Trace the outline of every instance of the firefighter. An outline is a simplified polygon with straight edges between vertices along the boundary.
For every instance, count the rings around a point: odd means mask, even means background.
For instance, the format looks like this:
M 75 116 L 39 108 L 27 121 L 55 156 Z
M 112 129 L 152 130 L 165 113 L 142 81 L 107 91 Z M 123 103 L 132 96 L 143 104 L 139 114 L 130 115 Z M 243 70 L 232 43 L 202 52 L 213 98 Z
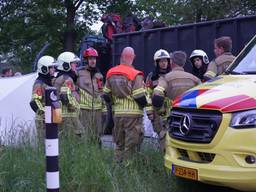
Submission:
M 201 81 L 205 81 L 204 76 L 205 73 L 207 69 L 209 63 L 209 59 L 207 55 L 203 50 L 197 49 L 195 50 L 193 50 L 190 56 L 190 60 L 192 65 L 192 74 L 199 78 Z
M 87 65 L 78 71 L 78 85 L 80 92 L 80 120 L 84 127 L 85 127 L 88 138 L 94 141 L 98 141 L 100 144 L 100 137 L 103 135 L 102 116 L 103 101 L 101 97 L 103 88 L 103 76 L 99 71 L 96 66 L 96 60 L 98 56 L 98 52 L 93 48 L 87 48 L 83 53 L 84 58 L 87 63 Z
M 141 143 L 142 143 L 144 134 L 143 121 L 143 109 L 147 104 L 146 91 L 143 79 L 143 73 L 135 69 L 132 65 L 135 57 L 134 49 L 130 47 L 127 47 L 123 49 L 120 60 L 120 65 L 112 68 L 107 72 L 106 83 L 104 88 L 104 92 L 103 96 L 107 103 L 111 102 L 113 103 L 114 121 L 113 139 L 116 145 L 115 154 L 115 158 L 117 162 L 130 159 L 131 155 L 136 153 L 139 149 Z
M 216 56 L 216 58 L 209 63 L 206 73 L 204 75 L 204 79 L 208 80 L 213 78 L 217 76 L 222 74 L 233 61 L 235 59 L 235 55 L 234 57 L 231 52 L 232 48 L 232 41 L 230 37 L 228 36 L 224 36 L 214 40 L 214 52 Z
M 36 123 L 37 133 L 39 141 L 43 140 L 44 138 L 44 117 L 45 97 L 45 88 L 48 86 L 52 86 L 52 81 L 55 71 L 56 61 L 53 57 L 49 56 L 43 56 L 38 60 L 37 67 L 38 76 L 33 85 L 32 98 L 30 105 L 32 109 L 36 114 Z
M 77 73 L 76 68 L 80 60 L 74 53 L 70 52 L 64 52 L 59 55 L 57 59 L 58 65 L 57 70 L 58 68 L 58 73 L 54 82 L 54 85 L 57 89 L 57 93 L 60 99 L 62 107 L 62 122 L 60 125 L 60 136 L 68 136 L 75 135 L 82 136 L 84 133 L 84 129 L 79 119 L 79 108 L 80 110 L 79 104 L 80 98 L 75 84 L 77 80 Z
M 159 78 L 158 85 L 154 88 L 153 92 L 152 101 L 152 105 L 156 108 L 161 108 L 163 105 L 166 98 L 166 96 L 169 100 L 169 105 L 171 105 L 172 101 L 179 95 L 183 93 L 187 90 L 201 83 L 201 81 L 195 76 L 191 74 L 184 71 L 184 66 L 186 62 L 186 53 L 182 51 L 176 51 L 172 54 L 171 59 L 172 59 L 171 66 L 172 71 L 168 73 L 164 76 Z M 165 132 L 163 137 L 164 138 L 165 138 L 166 132 Z
M 155 52 L 154 57 L 155 68 L 154 72 L 149 73 L 149 74 L 146 79 L 147 92 L 150 99 L 151 99 L 153 90 L 157 85 L 158 83 L 158 79 L 162 76 L 163 76 L 169 72 L 170 72 L 170 56 L 168 52 L 166 50 L 160 49 Z M 166 98 L 164 104 L 161 108 L 157 110 L 153 110 L 153 108 L 147 108 L 147 112 L 148 116 L 152 122 L 154 130 L 158 135 L 160 146 L 163 151 L 164 147 L 163 138 L 164 137 L 167 127 L 167 118 L 169 114 L 170 107 L 169 103 L 168 98 Z

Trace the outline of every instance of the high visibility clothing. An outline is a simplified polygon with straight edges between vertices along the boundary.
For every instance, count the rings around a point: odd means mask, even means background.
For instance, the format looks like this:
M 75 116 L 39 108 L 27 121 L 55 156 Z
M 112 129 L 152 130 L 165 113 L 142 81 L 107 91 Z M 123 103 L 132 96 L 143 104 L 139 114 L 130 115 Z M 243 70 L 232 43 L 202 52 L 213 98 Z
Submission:
M 80 95 L 80 120 L 84 127 L 85 127 L 87 136 L 94 139 L 99 139 L 100 137 L 104 132 L 104 128 L 102 124 L 102 111 L 104 107 L 104 103 L 102 98 L 101 98 L 103 87 L 103 77 L 101 73 L 95 68 L 91 68 L 87 65 L 80 70 L 78 72 L 78 77 L 77 81 L 79 89 Z
M 205 72 L 204 77 L 207 79 L 211 79 L 217 76 L 222 74 L 233 61 L 235 58 L 235 56 L 231 55 L 233 54 L 229 52 L 225 52 L 209 63 L 206 73 Z
M 143 109 L 137 101 L 142 97 L 146 97 L 146 91 L 144 87 L 143 76 L 142 72 L 135 69 L 131 66 L 121 64 L 109 70 L 107 74 L 107 81 L 105 86 L 103 90 L 106 94 L 111 94 L 112 98 L 113 106 L 113 111 L 115 115 L 119 115 L 123 116 L 130 115 L 143 115 Z
M 80 107 L 79 106 L 79 98 L 76 87 L 72 78 L 65 74 L 62 75 L 56 78 L 55 82 L 54 80 L 54 85 L 57 89 L 57 93 L 60 98 L 61 102 L 62 112 L 62 117 L 77 117 L 79 114 Z

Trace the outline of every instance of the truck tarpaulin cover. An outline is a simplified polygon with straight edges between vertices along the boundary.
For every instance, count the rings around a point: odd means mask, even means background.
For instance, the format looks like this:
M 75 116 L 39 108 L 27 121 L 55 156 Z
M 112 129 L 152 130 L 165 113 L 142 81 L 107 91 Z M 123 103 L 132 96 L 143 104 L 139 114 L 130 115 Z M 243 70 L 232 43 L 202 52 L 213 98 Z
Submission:
M 4 78 L 0 78 L 0 145 L 15 145 L 26 140 L 27 141 L 31 139 L 33 134 L 35 130 L 35 121 L 34 123 L 35 113 L 31 109 L 29 103 L 31 99 L 32 93 L 32 87 L 37 75 L 36 73 L 32 73 L 27 75 L 16 77 Z

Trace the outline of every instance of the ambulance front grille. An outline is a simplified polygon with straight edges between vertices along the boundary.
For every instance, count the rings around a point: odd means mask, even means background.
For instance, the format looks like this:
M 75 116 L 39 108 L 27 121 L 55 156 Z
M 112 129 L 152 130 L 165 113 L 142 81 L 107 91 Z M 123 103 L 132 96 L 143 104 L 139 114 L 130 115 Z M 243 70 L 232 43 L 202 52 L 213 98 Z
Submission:
M 177 108 L 173 109 L 169 118 L 169 135 L 173 138 L 184 141 L 194 143 L 210 143 L 214 137 L 219 127 L 222 120 L 222 113 L 218 111 L 210 110 L 187 109 L 184 109 Z

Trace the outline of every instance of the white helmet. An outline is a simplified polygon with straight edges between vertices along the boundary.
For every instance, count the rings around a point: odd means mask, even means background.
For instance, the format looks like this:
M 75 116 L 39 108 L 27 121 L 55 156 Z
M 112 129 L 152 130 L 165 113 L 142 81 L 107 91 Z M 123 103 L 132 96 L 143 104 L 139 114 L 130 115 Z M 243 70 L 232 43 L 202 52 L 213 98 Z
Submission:
M 42 74 L 47 75 L 49 72 L 49 67 L 54 66 L 58 65 L 57 64 L 56 61 L 53 57 L 49 56 L 45 55 L 47 56 L 43 56 L 38 60 L 37 67 L 37 71 Z
M 57 59 L 58 65 L 57 69 L 64 71 L 68 71 L 71 70 L 71 63 L 76 63 L 80 62 L 80 60 L 78 56 L 71 52 L 64 52 L 60 54 Z
M 197 49 L 193 51 L 192 52 L 190 56 L 191 63 L 193 63 L 193 61 L 192 61 L 194 57 L 201 57 L 204 63 L 207 64 L 209 63 L 209 59 L 207 55 L 203 50 L 199 50 L 199 48 L 197 51 Z
M 156 65 L 157 64 L 157 60 L 164 59 L 168 59 L 168 62 L 170 60 L 170 56 L 168 52 L 167 51 L 163 49 L 160 49 L 156 51 L 154 55 L 154 60 Z

